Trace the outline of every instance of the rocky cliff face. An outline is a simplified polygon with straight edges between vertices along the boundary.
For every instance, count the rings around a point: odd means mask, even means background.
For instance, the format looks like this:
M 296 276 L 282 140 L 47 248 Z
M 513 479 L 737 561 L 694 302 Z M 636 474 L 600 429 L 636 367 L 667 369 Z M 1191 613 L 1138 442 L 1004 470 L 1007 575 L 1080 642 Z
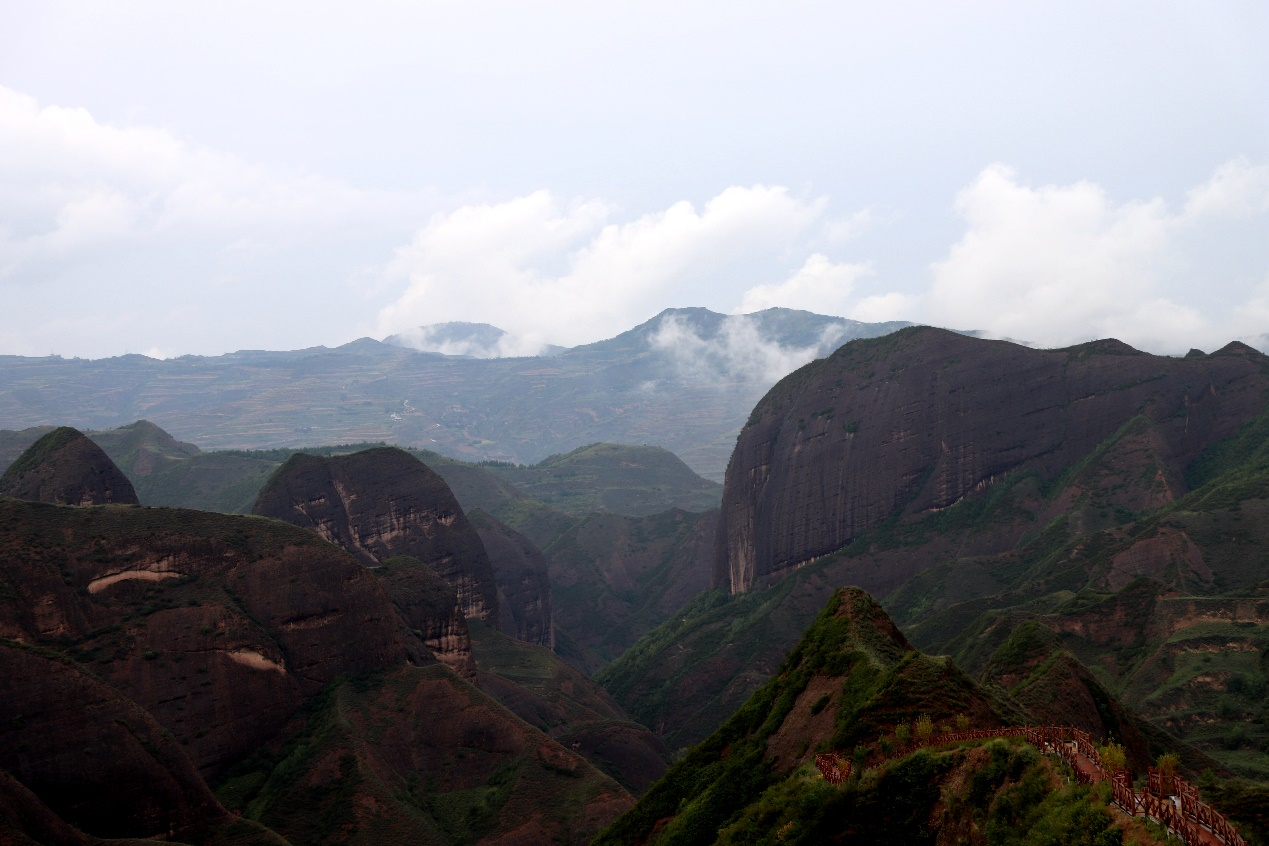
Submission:
M 1143 435 L 1131 446 L 1158 458 L 1158 496 L 1168 498 L 1184 491 L 1183 470 L 1205 446 L 1232 433 L 1263 409 L 1269 383 L 1263 355 L 1237 342 L 1213 354 L 1175 359 L 1144 354 L 1111 339 L 1060 350 L 1035 350 L 1004 342 L 980 340 L 921 326 L 882 338 L 854 342 L 784 378 L 759 403 L 739 438 L 728 468 L 713 569 L 713 584 L 737 593 L 773 583 L 787 573 L 841 547 L 886 520 L 918 518 L 982 494 L 1007 475 L 1033 469 L 1044 479 L 1056 476 L 1134 419 L 1144 418 Z
M 0 477 L 0 496 L 67 505 L 138 504 L 138 499 L 131 483 L 100 447 L 77 430 L 62 426 L 42 436 L 23 453 Z
M 440 661 L 468 680 L 476 681 L 476 669 L 468 626 L 453 588 L 428 567 L 411 556 L 396 556 L 373 570 L 406 623 Z
M 499 627 L 506 633 L 519 640 L 554 648 L 555 642 L 548 563 L 542 552 L 531 540 L 478 508 L 469 515 L 489 556 L 497 584 L 500 613 Z
M 85 832 L 101 837 L 153 836 L 170 837 L 182 835 L 208 819 L 227 816 L 177 742 L 147 712 L 87 672 L 17 645 L 0 644 L 0 718 L 7 730 L 0 731 L 0 759 L 15 778 L 40 797 L 50 809 Z
M 277 521 L 163 508 L 75 508 L 0 499 L 0 842 L 96 843 L 96 837 L 157 837 L 191 843 L 315 844 L 396 842 L 517 844 L 580 843 L 632 803 L 628 793 L 574 752 L 524 722 L 466 680 L 436 663 L 422 641 L 434 633 L 412 624 L 415 610 L 428 622 L 446 613 L 463 625 L 454 590 L 419 562 L 399 557 L 374 570 L 314 534 Z
M 396 448 L 377 448 L 349 455 L 326 458 L 301 454 L 294 455 L 274 474 L 256 501 L 253 513 L 283 520 L 314 532 L 358 557 L 369 566 L 375 566 L 397 555 L 411 556 L 432 569 L 455 589 L 462 612 L 468 618 L 497 620 L 498 612 L 495 579 L 483 544 L 442 478 L 409 454 Z
M 375 576 L 347 554 L 291 526 L 200 512 L 159 509 L 70 509 L 11 500 L 0 503 L 0 574 L 8 593 L 0 606 L 0 637 L 33 644 L 60 644 L 81 660 L 95 662 L 97 673 L 153 716 L 178 739 L 198 769 L 209 774 L 253 751 L 278 732 L 306 698 L 340 675 L 432 660 L 406 630 Z

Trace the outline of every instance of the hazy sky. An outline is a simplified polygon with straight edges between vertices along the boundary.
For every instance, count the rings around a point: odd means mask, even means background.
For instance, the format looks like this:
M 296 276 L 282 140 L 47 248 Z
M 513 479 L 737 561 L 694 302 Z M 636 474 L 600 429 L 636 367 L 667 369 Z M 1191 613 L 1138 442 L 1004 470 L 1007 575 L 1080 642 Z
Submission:
M 132 351 L 160 355 L 330 345 L 445 320 L 485 321 L 545 341 L 569 345 L 608 337 L 670 306 L 704 306 L 727 313 L 781 305 L 864 319 L 905 319 L 986 331 L 1051 346 L 1111 335 L 1148 350 L 1174 352 L 1269 333 L 1269 3 L 1128 2 L 872 3 L 619 2 L 97 3 L 0 1 L 0 353 L 99 357 Z

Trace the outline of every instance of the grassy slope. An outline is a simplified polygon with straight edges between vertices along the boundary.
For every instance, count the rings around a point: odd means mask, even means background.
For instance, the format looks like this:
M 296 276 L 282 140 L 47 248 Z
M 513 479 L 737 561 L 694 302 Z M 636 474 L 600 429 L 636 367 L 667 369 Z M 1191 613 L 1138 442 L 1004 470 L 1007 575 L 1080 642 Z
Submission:
M 1229 607 L 1235 596 L 1251 590 L 1269 572 L 1253 550 L 1269 548 L 1269 488 L 1269 462 L 1263 435 L 1269 430 L 1269 414 L 1202 455 L 1191 470 L 1191 482 L 1208 480 L 1180 501 L 1137 513 L 1121 503 L 1151 503 L 1167 473 L 1157 465 L 1135 474 L 1149 435 L 1139 420 L 1131 422 L 1057 480 L 1045 482 L 1028 473 L 998 481 L 987 495 L 915 521 L 892 519 L 837 553 L 799 570 L 771 589 L 731 598 L 700 599 L 636 645 L 600 678 L 631 713 L 664 731 L 673 746 L 698 741 L 760 683 L 836 584 L 859 583 L 885 594 L 887 608 L 923 648 L 950 652 L 974 673 L 1019 620 L 1088 609 L 1114 595 L 1105 585 L 1131 577 L 1112 565 L 1123 550 L 1165 529 L 1186 534 L 1201 551 L 1212 578 L 1185 562 L 1159 567 L 1160 579 L 1204 592 L 1205 615 L 1226 615 L 1235 648 L 1216 654 L 1206 629 L 1170 632 L 1151 647 L 1148 633 L 1125 645 L 1066 643 L 1107 689 L 1246 772 L 1260 754 L 1262 717 L 1256 698 L 1262 688 L 1262 620 L 1243 603 L 1236 612 Z M 1174 653 L 1181 639 L 1207 651 L 1178 665 L 1159 656 L 1150 672 L 1183 686 L 1201 677 L 1204 666 L 1218 671 L 1207 691 L 1173 713 L 1154 708 L 1128 683 L 1134 672 L 1171 639 Z M 1020 540 L 1012 552 L 966 558 L 956 553 L 972 547 L 973 537 L 1012 531 Z M 887 574 L 922 558 L 938 563 L 888 589 L 879 588 Z M 1202 729 L 1198 715 L 1216 715 L 1218 723 Z M 1149 614 L 1134 613 L 1137 627 L 1148 622 Z M 1217 734 L 1223 744 L 1242 748 L 1216 749 Z M 1104 667 L 1118 653 L 1116 669 Z M 690 695 L 681 683 L 691 679 Z M 1219 726 L 1236 725 L 1232 734 Z
M 518 641 L 476 620 L 469 624 L 474 655 L 479 668 L 481 686 L 526 721 L 583 755 L 593 764 L 636 795 L 664 773 L 671 754 L 658 737 L 641 724 L 633 721 L 594 681 L 548 649 Z
M 958 603 L 965 570 L 991 569 L 978 562 L 956 561 L 930 571 L 887 598 L 887 605 L 908 622 L 915 642 L 925 647 L 949 652 L 974 672 L 1021 621 L 1034 620 L 1061 634 L 1062 645 L 1093 671 L 1099 681 L 1131 707 L 1241 773 L 1269 779 L 1269 711 L 1262 704 L 1269 676 L 1269 557 L 1263 552 L 1269 545 L 1269 413 L 1198 457 L 1186 474 L 1194 489 L 1178 500 L 1117 525 L 1081 535 L 1071 531 L 1069 518 L 1055 522 L 1048 533 L 1062 543 L 1033 543 L 988 564 L 1012 576 L 996 594 Z M 1162 538 L 1177 539 L 1162 566 L 1114 590 L 1108 584 L 1127 550 L 1144 548 Z M 1190 542 L 1200 557 L 1185 554 Z
M 657 447 L 598 443 L 582 447 L 564 455 L 552 456 L 532 466 L 492 464 L 488 467 L 494 474 L 516 486 L 521 491 L 566 513 L 580 515 L 608 511 L 635 516 L 651 515 L 675 508 L 697 512 L 718 507 L 723 486 L 700 477 L 670 451 Z
M 988 726 L 1020 721 L 1026 716 L 1008 701 L 976 685 L 947 660 L 931 658 L 912 651 L 878 605 L 863 592 L 851 589 L 837 592 L 775 674 L 705 741 L 693 748 L 625 815 L 596 840 L 596 844 L 712 844 L 722 831 L 736 842 L 761 842 L 784 825 L 772 826 L 771 814 L 814 810 L 777 798 L 790 779 L 805 780 L 805 771 L 799 768 L 816 749 L 847 749 L 873 740 L 923 712 L 940 721 L 960 712 L 971 716 L 975 725 Z M 931 785 L 931 771 L 909 779 L 910 786 Z M 908 822 L 919 828 L 923 817 L 914 811 Z M 893 786 L 887 786 L 877 796 L 894 795 Z M 928 810 L 931 802 L 925 797 L 915 800 Z
M 285 835 L 294 843 L 465 844 L 526 827 L 571 843 L 593 831 L 597 821 L 629 801 L 614 782 L 517 719 L 499 716 L 506 713 L 489 697 L 441 667 L 412 667 L 340 681 L 309 703 L 302 728 L 275 752 L 264 751 L 230 771 L 216 792 L 224 805 Z

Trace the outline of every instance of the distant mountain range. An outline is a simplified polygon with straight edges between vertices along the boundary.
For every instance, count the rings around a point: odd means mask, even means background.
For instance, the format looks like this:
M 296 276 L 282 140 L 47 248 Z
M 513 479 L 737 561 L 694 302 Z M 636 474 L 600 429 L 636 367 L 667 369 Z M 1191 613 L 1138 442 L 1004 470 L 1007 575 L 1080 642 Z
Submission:
M 693 307 L 669 310 L 614 338 L 541 356 L 502 358 L 474 357 L 518 344 L 500 329 L 483 324 L 440 324 L 380 341 L 364 338 L 336 348 L 318 347 L 286 352 L 242 351 L 214 357 L 186 356 L 162 361 L 135 354 L 99 360 L 0 356 L 0 429 L 62 424 L 101 431 L 144 418 L 202 449 L 268 449 L 319 443 L 384 442 L 423 448 L 466 460 L 493 460 L 528 464 L 596 442 L 657 445 L 677 453 L 695 472 L 720 481 L 736 436 L 756 401 L 783 375 L 853 339 L 885 335 L 907 323 L 865 323 L 788 309 L 771 309 L 748 315 L 725 315 Z M 407 348 L 427 344 L 451 354 Z
M 492 358 L 538 356 L 554 356 L 567 348 L 513 335 L 495 326 L 483 323 L 457 322 L 445 322 L 418 327 L 383 338 L 384 343 L 425 352 L 434 352 L 450 356 L 485 359 Z

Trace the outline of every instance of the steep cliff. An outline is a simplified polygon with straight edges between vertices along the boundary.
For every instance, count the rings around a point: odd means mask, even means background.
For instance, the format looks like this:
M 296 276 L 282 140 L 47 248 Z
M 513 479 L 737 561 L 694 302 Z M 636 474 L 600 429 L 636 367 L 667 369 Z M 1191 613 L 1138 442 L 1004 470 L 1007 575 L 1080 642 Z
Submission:
M 339 675 L 433 660 L 404 626 L 374 575 L 350 556 L 306 532 L 275 522 L 172 509 L 75 509 L 11 500 L 0 501 L 0 573 L 5 597 L 0 604 L 0 637 L 56 647 L 95 667 L 98 674 L 148 711 L 181 742 L 191 760 L 208 775 L 252 752 L 275 735 L 308 697 Z
M 1167 486 L 1183 485 L 1183 469 L 1209 444 L 1232 433 L 1263 409 L 1269 382 L 1265 356 L 1236 342 L 1213 354 L 1176 359 L 1147 355 L 1111 339 L 1060 350 L 1035 350 L 1005 342 L 974 339 L 943 330 L 917 326 L 882 338 L 851 342 L 826 359 L 809 364 L 778 383 L 755 408 L 736 445 L 728 469 L 714 561 L 713 584 L 738 593 L 769 584 L 888 521 L 918 518 L 982 495 L 1008 474 L 1031 470 L 1051 480 L 1136 417 L 1143 417 L 1152 429 L 1142 444 L 1158 457 L 1160 480 Z
M 466 618 L 498 619 L 495 578 L 481 540 L 442 478 L 402 449 L 378 448 L 343 456 L 321 457 L 296 453 L 276 471 L 259 496 L 252 512 L 302 526 L 352 553 L 371 567 L 398 555 L 411 556 L 429 567 L 454 587 Z
M 471 682 L 476 679 L 476 668 L 467 620 L 463 614 L 454 588 L 416 558 L 402 555 L 390 558 L 383 565 L 373 569 L 404 621 L 440 661 Z
M 0 477 L 0 496 L 68 505 L 139 504 L 138 499 L 131 483 L 100 447 L 77 430 L 62 426 L 40 437 Z
M 416 610 L 428 622 L 447 612 L 462 625 L 454 590 L 422 564 L 400 557 L 374 570 L 310 532 L 273 520 L 159 508 L 67 507 L 5 499 L 0 503 L 0 769 L 17 781 L 0 780 L 0 841 L 91 843 L 63 824 L 72 823 L 91 836 L 161 837 L 199 844 L 283 844 L 360 843 L 393 842 L 394 837 L 438 845 L 580 843 L 632 803 L 627 791 L 571 749 L 547 736 L 431 657 L 422 640 L 435 633 L 413 625 Z
M 554 648 L 555 636 L 548 562 L 540 549 L 528 538 L 479 509 L 469 511 L 469 518 L 476 529 L 489 557 L 497 585 L 500 614 L 499 627 L 506 633 L 519 640 Z

